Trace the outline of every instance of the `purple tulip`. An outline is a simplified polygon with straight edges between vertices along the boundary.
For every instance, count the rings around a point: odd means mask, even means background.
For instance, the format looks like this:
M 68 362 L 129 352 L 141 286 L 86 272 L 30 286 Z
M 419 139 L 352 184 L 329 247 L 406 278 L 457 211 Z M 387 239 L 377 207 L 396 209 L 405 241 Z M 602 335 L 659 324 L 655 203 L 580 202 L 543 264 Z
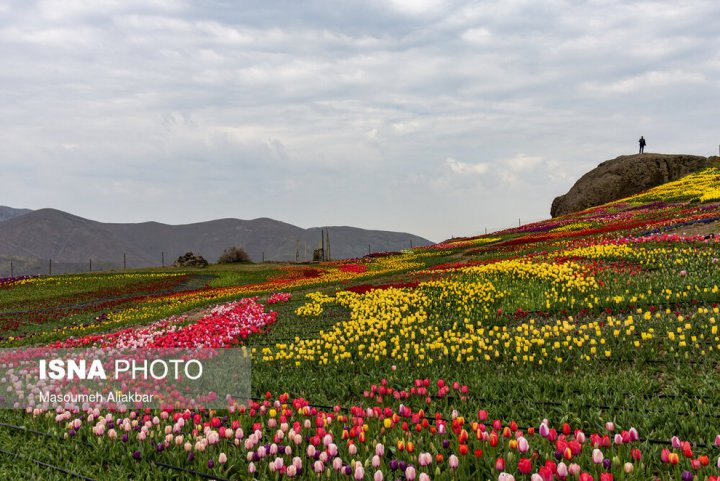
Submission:
M 211 459 L 209 459 L 208 462 L 208 468 L 212 469 L 214 466 L 214 461 Z
M 128 442 L 129 438 L 127 433 L 126 433 L 122 436 L 121 440 L 124 442 Z
M 392 459 L 390 463 L 390 467 L 392 471 L 396 471 L 398 468 L 399 467 L 398 462 L 396 459 Z
M 136 450 L 137 451 L 134 451 L 132 455 L 135 460 L 139 460 L 141 459 L 141 455 L 140 451 Z
M 444 449 L 448 449 L 450 444 L 449 441 L 450 440 L 445 439 L 442 444 Z
M 603 467 L 607 470 L 609 470 L 611 467 L 611 461 L 609 458 L 605 458 L 603 461 Z
M 693 481 L 694 476 L 693 475 L 690 471 L 685 470 L 684 472 L 683 470 L 681 477 L 682 481 Z

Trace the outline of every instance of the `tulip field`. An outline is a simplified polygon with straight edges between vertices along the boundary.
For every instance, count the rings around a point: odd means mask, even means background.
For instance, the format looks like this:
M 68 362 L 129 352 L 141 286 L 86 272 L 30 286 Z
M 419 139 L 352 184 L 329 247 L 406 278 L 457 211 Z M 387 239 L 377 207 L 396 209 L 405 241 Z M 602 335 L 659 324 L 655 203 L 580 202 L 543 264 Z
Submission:
M 226 480 L 532 480 L 662 480 L 720 480 L 720 168 L 713 167 L 631 197 L 570 215 L 476 237 L 454 238 L 428 247 L 318 264 L 265 264 L 192 270 L 164 269 L 0 279 L 0 347 L 45 346 L 55 348 L 247 348 L 252 360 L 252 399 L 228 410 L 170 410 L 28 409 L 0 411 L 0 479 L 101 480 L 211 479 Z

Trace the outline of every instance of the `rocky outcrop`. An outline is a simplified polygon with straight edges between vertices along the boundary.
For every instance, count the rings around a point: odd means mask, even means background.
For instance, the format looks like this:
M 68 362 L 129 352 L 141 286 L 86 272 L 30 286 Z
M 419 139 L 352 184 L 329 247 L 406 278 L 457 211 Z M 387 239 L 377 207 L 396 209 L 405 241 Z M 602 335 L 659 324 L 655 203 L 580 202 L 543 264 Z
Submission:
M 555 217 L 579 211 L 629 196 L 667 182 L 673 181 L 708 166 L 710 159 L 701 156 L 646 153 L 641 154 L 622 156 L 603 162 L 596 168 L 582 176 L 567 193 L 554 199 L 551 209 L 551 216 Z

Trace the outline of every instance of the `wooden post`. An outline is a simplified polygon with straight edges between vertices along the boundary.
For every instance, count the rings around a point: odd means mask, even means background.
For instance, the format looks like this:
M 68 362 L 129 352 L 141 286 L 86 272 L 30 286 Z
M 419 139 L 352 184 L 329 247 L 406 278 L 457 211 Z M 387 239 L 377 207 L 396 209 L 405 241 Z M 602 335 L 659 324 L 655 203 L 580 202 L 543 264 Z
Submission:
M 518 225 L 520 228 L 521 225 L 521 221 L 519 217 L 518 219 Z
M 264 264 L 265 260 L 265 254 L 263 250 L 262 255 L 262 261 Z
M 14 267 L 12 259 L 10 262 L 10 277 L 14 277 Z
M 487 227 L 485 227 L 485 233 L 487 236 Z
M 299 253 L 300 255 L 299 248 L 299 239 L 296 239 L 296 255 L 295 262 L 298 263 L 299 263 Z
M 52 275 L 52 259 L 49 259 L 49 275 Z
M 413 243 L 411 238 L 410 240 L 410 249 L 414 248 L 413 247 Z
M 164 260 L 164 251 L 162 251 L 161 254 L 161 264 L 163 268 L 165 263 Z
M 126 267 L 126 253 L 123 253 L 123 268 L 125 271 Z
M 89 272 L 92 272 L 92 260 L 90 257 L 89 262 Z

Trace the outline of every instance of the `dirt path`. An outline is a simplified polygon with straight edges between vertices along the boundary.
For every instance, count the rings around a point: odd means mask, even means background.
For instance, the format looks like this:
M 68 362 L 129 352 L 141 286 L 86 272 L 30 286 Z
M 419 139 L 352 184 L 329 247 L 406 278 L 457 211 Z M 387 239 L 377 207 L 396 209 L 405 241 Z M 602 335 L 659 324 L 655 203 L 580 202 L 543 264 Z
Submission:
M 682 226 L 666 231 L 665 232 L 669 234 L 672 233 L 687 236 L 702 236 L 711 235 L 720 236 L 720 221 L 713 221 L 715 222 L 703 223 L 697 223 L 692 225 Z

